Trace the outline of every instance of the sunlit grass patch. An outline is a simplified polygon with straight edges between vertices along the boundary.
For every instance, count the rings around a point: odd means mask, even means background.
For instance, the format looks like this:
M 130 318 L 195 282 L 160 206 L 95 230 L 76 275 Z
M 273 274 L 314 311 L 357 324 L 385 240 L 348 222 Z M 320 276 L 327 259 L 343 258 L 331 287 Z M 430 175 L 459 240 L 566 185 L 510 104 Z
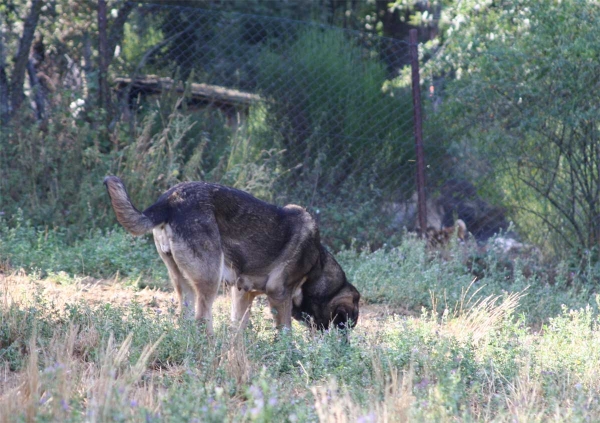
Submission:
M 60 421 L 314 421 L 495 421 L 597 420 L 600 416 L 597 402 L 600 334 L 597 315 L 592 307 L 573 311 L 566 308 L 539 330 L 531 330 L 515 312 L 523 295 L 518 294 L 470 299 L 467 291 L 462 303 L 446 304 L 447 312 L 424 308 L 422 315 L 408 318 L 383 309 L 371 312 L 368 305 L 348 342 L 338 332 L 314 333 L 295 323 L 291 333 L 276 332 L 264 301 L 253 308 L 251 327 L 241 333 L 229 324 L 228 299 L 220 296 L 215 309 L 215 336 L 209 338 L 198 324 L 178 319 L 168 293 L 160 292 L 155 304 L 135 302 L 135 289 L 112 287 L 126 297 L 103 297 L 95 303 L 73 295 L 81 286 L 29 279 L 26 275 L 3 276 L 0 303 L 0 366 L 4 375 L 0 388 L 0 420 L 9 421 L 30 419 Z M 443 294 L 433 293 L 432 298 L 443 298 Z

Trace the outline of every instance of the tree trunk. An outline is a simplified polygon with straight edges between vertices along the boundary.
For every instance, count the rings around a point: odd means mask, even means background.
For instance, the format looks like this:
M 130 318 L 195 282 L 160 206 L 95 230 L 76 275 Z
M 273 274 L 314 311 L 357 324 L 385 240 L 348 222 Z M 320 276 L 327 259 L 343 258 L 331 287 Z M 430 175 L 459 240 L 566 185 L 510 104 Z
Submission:
M 4 50 L 3 37 L 2 39 L 3 34 L 0 32 L 0 124 L 4 124 L 8 123 L 10 110 L 9 103 L 9 83 L 6 71 L 5 55 Z
M 24 99 L 23 86 L 25 78 L 31 45 L 34 39 L 34 35 L 42 8 L 45 3 L 44 1 L 33 1 L 30 12 L 24 23 L 23 35 L 20 40 L 19 47 L 16 58 L 9 89 L 11 98 L 11 113 L 14 114 L 20 107 Z
M 124 33 L 124 26 L 131 12 L 136 6 L 136 4 L 132 2 L 126 2 L 119 8 L 117 17 L 110 27 L 108 38 L 108 51 L 105 65 L 107 70 L 115 56 L 115 52 L 116 48 L 122 41 Z M 120 108 L 118 105 L 114 105 L 112 115 L 108 116 L 108 127 L 110 131 L 120 118 Z
M 125 2 L 118 11 L 117 17 L 110 27 L 108 38 L 108 58 L 107 68 L 111 62 L 114 55 L 117 45 L 122 42 L 124 30 L 124 26 L 131 12 L 136 6 L 136 4 L 132 2 Z
M 46 119 L 46 96 L 44 91 L 44 87 L 40 83 L 35 66 L 33 60 L 29 60 L 27 66 L 27 71 L 29 75 L 30 85 L 34 96 L 34 100 L 36 107 L 36 116 L 39 121 L 42 121 Z

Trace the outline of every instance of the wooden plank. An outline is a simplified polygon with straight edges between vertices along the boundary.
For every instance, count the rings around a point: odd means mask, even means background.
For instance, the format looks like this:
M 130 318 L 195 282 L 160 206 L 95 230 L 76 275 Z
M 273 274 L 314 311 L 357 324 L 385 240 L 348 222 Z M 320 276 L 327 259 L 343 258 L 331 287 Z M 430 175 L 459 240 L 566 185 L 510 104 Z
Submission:
M 194 100 L 215 101 L 221 103 L 236 105 L 236 104 L 249 105 L 263 100 L 259 95 L 219 86 L 200 83 L 192 83 L 188 91 Z M 144 92 L 157 94 L 172 89 L 174 83 L 172 79 L 167 77 L 159 77 L 152 74 L 132 80 L 131 78 L 115 78 L 116 90 L 122 90 L 128 87 L 132 87 L 143 90 Z M 174 89 L 179 93 L 184 93 L 184 87 L 180 81 Z

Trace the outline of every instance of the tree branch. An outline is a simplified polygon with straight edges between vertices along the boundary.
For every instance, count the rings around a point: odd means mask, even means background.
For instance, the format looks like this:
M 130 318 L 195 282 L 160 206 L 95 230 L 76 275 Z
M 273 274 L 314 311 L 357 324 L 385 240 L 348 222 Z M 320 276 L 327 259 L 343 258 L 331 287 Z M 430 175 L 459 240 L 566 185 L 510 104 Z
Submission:
M 107 111 L 109 104 L 109 91 L 107 77 L 107 72 L 108 66 L 107 62 L 108 58 L 107 45 L 107 9 L 106 0 L 99 0 L 97 8 L 98 28 L 98 48 L 99 62 L 98 83 L 99 87 L 98 98 L 98 107 Z
M 46 98 L 43 87 L 40 83 L 35 66 L 33 60 L 29 59 L 27 66 L 27 71 L 29 75 L 30 85 L 34 96 L 34 100 L 36 107 L 36 113 L 38 121 L 42 121 L 46 119 Z

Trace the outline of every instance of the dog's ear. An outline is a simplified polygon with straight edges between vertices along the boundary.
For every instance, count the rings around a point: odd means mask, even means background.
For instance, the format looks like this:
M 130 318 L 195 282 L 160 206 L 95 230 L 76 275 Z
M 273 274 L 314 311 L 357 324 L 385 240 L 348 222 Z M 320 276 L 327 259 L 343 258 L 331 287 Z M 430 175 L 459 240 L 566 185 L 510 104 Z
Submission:
M 357 323 L 359 315 L 359 305 L 360 295 L 357 289 L 349 283 L 346 283 L 346 285 L 336 297 L 332 305 L 331 319 L 333 324 L 340 329 L 353 328 Z
M 356 326 L 358 318 L 358 308 L 353 307 L 348 309 L 347 305 L 341 305 L 336 308 L 332 321 L 332 325 L 340 329 L 346 329 L 353 328 Z

